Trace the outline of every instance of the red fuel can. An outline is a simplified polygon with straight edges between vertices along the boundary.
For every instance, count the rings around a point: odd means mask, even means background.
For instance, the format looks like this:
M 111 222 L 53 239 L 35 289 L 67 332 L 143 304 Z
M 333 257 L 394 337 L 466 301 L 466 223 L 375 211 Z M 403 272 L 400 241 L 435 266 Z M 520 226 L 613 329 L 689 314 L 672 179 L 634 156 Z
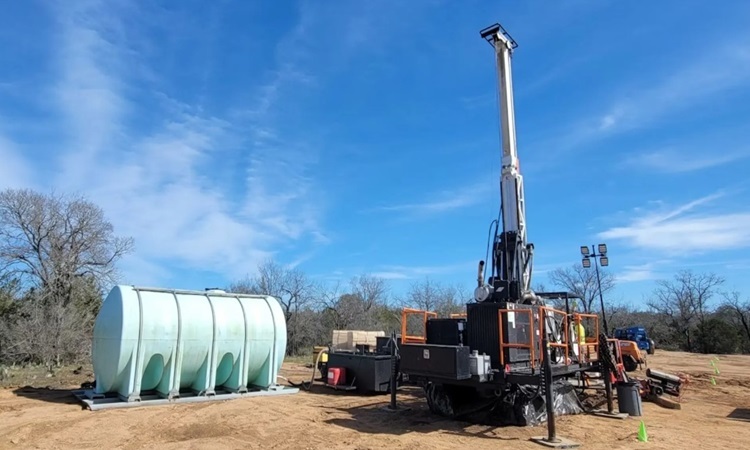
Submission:
M 330 385 L 343 385 L 345 382 L 346 373 L 345 375 L 345 368 L 333 367 L 328 369 L 327 383 Z

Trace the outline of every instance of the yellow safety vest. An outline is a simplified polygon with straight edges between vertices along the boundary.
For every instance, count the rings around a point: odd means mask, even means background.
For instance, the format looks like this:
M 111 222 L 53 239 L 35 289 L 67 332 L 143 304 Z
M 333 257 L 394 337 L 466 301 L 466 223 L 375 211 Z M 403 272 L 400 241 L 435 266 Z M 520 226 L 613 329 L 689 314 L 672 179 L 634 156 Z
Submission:
M 578 337 L 580 343 L 585 343 L 586 335 L 585 330 L 582 324 L 576 324 L 574 328 L 577 328 Z

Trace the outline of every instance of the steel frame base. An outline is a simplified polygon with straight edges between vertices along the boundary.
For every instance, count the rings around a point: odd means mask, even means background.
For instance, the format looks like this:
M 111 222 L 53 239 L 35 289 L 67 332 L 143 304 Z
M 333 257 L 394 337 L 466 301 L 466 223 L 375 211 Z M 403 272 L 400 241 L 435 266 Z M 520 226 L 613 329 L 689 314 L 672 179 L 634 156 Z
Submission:
M 626 413 L 613 412 L 611 413 L 605 409 L 591 410 L 591 414 L 595 416 L 600 417 L 616 419 L 624 420 L 630 417 L 630 415 Z
M 578 443 L 563 437 L 558 437 L 553 441 L 549 441 L 547 436 L 536 436 L 529 439 L 536 443 L 547 447 L 554 448 L 568 449 L 573 448 L 577 448 L 582 445 Z
M 139 400 L 131 401 L 122 398 L 117 394 L 95 394 L 92 389 L 76 390 L 71 393 L 89 410 L 94 411 L 108 409 L 129 408 L 177 404 L 219 401 L 262 396 L 288 395 L 298 393 L 298 388 L 282 386 L 275 386 L 268 389 L 252 390 L 243 393 L 224 391 L 217 391 L 211 395 L 188 393 L 180 393 L 180 397 L 166 398 L 157 394 L 141 394 Z

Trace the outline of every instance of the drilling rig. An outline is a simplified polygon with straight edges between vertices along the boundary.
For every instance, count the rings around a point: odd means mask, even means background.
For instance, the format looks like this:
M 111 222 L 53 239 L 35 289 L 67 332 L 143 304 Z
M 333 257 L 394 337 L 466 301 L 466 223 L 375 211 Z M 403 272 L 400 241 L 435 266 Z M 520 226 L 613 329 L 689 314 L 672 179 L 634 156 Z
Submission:
M 428 404 L 433 413 L 455 418 L 487 408 L 503 415 L 512 423 L 525 424 L 538 422 L 546 411 L 530 404 L 545 396 L 548 408 L 576 409 L 575 392 L 561 388 L 566 378 L 581 377 L 582 372 L 599 370 L 599 345 L 598 318 L 592 315 L 573 314 L 548 307 L 544 301 L 552 295 L 534 292 L 531 287 L 534 246 L 528 242 L 523 178 L 520 171 L 516 138 L 511 58 L 518 45 L 501 25 L 496 24 L 481 31 L 481 37 L 494 48 L 497 75 L 501 142 L 500 215 L 490 226 L 491 236 L 487 251 L 492 256 L 479 262 L 473 301 L 466 304 L 466 314 L 460 317 L 438 318 L 434 312 L 409 309 L 403 310 L 400 355 L 400 369 L 405 379 L 424 388 Z M 583 320 L 595 322 L 592 340 L 580 341 L 577 334 L 570 332 L 574 322 L 580 326 Z M 424 323 L 424 335 L 411 334 L 407 328 L 408 318 L 416 314 Z M 556 391 L 562 398 L 553 399 L 550 390 L 553 383 L 561 383 Z M 555 411 L 547 409 L 547 416 L 554 416 Z

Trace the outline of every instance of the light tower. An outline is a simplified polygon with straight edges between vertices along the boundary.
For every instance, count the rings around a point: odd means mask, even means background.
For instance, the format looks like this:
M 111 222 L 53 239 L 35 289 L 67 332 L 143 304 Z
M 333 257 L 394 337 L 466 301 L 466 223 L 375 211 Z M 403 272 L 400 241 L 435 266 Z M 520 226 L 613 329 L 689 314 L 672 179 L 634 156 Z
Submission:
M 609 336 L 609 334 L 604 305 L 599 270 L 598 270 L 600 264 L 603 267 L 608 266 L 607 245 L 602 243 L 596 247 L 592 245 L 590 250 L 588 246 L 584 245 L 580 247 L 581 253 L 583 255 L 582 264 L 584 268 L 591 268 L 591 262 L 590 258 L 594 258 L 594 265 L 596 272 L 598 289 L 600 301 L 604 330 L 606 335 Z

